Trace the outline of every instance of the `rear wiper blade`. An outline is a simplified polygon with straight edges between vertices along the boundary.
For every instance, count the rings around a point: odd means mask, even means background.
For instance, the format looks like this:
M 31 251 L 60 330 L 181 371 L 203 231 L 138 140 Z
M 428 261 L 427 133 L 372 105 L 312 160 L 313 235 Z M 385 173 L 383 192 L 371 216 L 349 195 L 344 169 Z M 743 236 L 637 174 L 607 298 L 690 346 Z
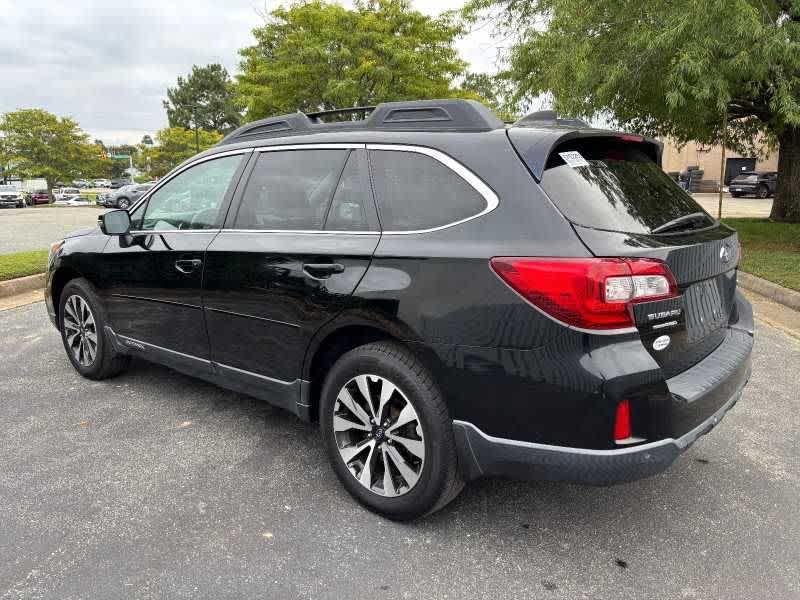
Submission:
M 683 228 L 682 226 L 702 220 L 708 220 L 709 218 L 707 214 L 702 212 L 696 212 L 685 215 L 669 221 L 658 227 L 653 229 L 651 233 L 656 234 Z

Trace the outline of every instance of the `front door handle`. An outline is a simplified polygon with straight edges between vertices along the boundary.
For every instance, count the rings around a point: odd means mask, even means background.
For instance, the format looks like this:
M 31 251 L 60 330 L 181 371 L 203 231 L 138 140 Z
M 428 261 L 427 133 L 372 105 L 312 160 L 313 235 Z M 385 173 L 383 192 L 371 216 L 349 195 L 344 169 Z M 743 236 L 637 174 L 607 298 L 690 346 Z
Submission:
M 333 274 L 338 274 L 343 273 L 345 269 L 344 265 L 337 263 L 307 263 L 303 265 L 303 271 L 309 276 L 315 279 L 321 279 L 329 277 Z
M 175 269 L 184 274 L 190 274 L 202 265 L 202 259 L 183 259 L 175 261 Z

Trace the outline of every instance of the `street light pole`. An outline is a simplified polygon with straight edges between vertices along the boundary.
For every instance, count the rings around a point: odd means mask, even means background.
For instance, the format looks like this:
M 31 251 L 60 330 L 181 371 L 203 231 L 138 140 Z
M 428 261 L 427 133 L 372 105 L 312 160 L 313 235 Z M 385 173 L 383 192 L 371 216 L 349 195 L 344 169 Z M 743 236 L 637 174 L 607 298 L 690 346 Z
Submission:
M 723 187 L 725 175 L 726 157 L 726 150 L 727 130 L 728 112 L 726 106 L 723 116 L 722 146 L 721 151 L 720 179 L 719 186 L 718 211 L 718 219 L 722 220 L 723 191 Z

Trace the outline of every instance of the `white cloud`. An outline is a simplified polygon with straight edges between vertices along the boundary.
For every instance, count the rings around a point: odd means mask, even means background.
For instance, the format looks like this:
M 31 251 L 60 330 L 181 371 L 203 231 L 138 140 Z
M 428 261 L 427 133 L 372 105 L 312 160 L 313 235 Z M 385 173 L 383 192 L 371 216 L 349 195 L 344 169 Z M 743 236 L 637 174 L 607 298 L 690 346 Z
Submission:
M 141 0 L 125 3 L 102 0 L 74 0 L 67 2 L 40 0 L 0 0 L 0 13 L 3 17 L 0 35 L 0 113 L 25 107 L 38 107 L 75 118 L 88 133 L 109 143 L 137 143 L 145 133 L 152 133 L 167 124 L 162 102 L 168 86 L 174 85 L 176 78 L 189 72 L 193 64 L 222 63 L 233 74 L 238 67 L 238 49 L 252 43 L 251 30 L 262 23 L 264 0 L 227 0 L 223 3 L 212 0 Z M 459 51 L 474 71 L 495 71 L 496 49 L 487 29 L 480 29 L 458 42 Z M 430 14 L 461 7 L 462 0 L 414 0 L 418 9 Z M 270 9 L 279 3 L 272 1 L 265 5 Z

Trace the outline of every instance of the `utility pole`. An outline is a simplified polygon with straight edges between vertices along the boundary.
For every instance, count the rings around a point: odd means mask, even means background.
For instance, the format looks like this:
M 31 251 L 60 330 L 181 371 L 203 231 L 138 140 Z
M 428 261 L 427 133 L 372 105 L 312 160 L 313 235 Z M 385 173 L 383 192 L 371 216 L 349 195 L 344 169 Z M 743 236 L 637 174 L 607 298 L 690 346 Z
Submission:
M 199 144 L 199 134 L 195 107 L 192 110 L 192 118 L 194 127 L 195 135 L 196 153 L 200 153 Z
M 718 204 L 718 219 L 722 220 L 723 191 L 723 187 L 725 175 L 726 159 L 727 124 L 728 116 L 727 105 L 723 113 L 722 136 L 721 161 L 720 170 L 719 195 Z

